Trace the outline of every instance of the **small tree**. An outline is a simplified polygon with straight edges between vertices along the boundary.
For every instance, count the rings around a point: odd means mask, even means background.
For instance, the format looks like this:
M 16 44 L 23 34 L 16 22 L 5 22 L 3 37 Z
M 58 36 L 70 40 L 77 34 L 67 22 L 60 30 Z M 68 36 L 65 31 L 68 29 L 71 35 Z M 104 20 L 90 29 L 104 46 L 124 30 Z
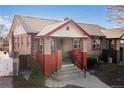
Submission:
M 113 23 L 119 26 L 124 27 L 124 6 L 122 5 L 118 5 L 114 6 L 115 5 L 111 6 L 108 6 L 107 9 L 107 21 L 111 23 Z
M 0 24 L 0 38 L 2 38 L 2 35 L 8 32 L 8 30 L 5 24 Z

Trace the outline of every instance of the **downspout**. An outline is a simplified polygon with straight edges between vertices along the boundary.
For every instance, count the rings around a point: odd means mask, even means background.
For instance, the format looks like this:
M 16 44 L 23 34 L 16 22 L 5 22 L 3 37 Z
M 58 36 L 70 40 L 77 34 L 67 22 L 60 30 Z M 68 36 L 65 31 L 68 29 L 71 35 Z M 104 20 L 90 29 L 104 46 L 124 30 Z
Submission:
M 33 35 L 31 33 L 31 59 L 33 59 L 32 53 L 34 52 L 32 52 L 33 46 Z M 32 61 L 32 63 L 33 63 L 33 62 Z
M 12 32 L 12 40 L 11 38 L 12 42 L 12 58 L 14 58 L 14 39 L 13 30 Z
M 43 57 L 42 55 L 43 59 L 43 76 L 44 74 L 44 61 L 45 63 L 44 59 L 45 55 L 44 57 L 44 39 L 42 39 L 43 41 Z

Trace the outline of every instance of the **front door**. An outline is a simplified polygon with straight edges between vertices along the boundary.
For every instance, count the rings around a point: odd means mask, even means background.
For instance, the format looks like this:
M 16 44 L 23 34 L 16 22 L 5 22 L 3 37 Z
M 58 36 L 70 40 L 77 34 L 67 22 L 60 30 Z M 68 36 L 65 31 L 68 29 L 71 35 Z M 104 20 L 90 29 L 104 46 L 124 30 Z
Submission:
M 57 39 L 57 45 L 56 43 L 57 47 L 57 50 L 60 50 L 58 49 L 62 50 L 62 57 L 63 55 L 63 50 L 64 52 L 63 47 L 63 39 Z
M 72 39 L 67 39 L 69 38 L 65 39 L 64 38 L 60 39 L 57 39 L 57 43 L 56 46 L 57 44 L 57 49 L 61 49 L 62 51 L 62 62 L 63 64 L 68 63 L 72 62 L 71 61 L 71 59 L 69 55 L 69 51 L 73 50 L 72 49 Z

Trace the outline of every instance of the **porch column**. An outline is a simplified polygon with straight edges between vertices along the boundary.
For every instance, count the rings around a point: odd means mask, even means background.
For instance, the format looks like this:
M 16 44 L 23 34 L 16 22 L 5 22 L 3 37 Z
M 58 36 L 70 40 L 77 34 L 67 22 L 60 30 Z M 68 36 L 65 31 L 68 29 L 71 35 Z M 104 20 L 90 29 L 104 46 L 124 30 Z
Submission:
M 85 38 L 81 40 L 83 41 L 82 49 L 82 57 L 83 65 L 83 69 L 87 69 L 87 39 Z
M 122 54 L 123 64 L 124 62 L 124 46 L 122 49 Z
M 112 63 L 112 59 L 113 61 L 112 56 L 112 40 L 110 38 L 108 41 L 108 62 L 111 63 Z
M 51 64 L 52 66 L 51 61 L 51 38 L 47 38 L 49 39 L 44 39 L 44 60 L 43 61 L 44 69 L 43 73 L 44 71 L 44 76 L 47 77 L 49 77 L 51 75 L 52 71 L 52 68 Z
M 116 63 L 119 63 L 120 61 L 120 39 L 118 40 L 116 40 Z

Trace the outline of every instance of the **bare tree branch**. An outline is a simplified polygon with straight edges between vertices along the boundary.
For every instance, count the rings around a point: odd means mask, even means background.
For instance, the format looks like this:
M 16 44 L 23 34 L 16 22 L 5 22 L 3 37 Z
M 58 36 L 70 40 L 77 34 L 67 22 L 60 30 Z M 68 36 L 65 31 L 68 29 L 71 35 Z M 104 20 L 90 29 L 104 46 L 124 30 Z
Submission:
M 124 6 L 122 5 L 119 5 L 115 6 L 108 6 L 107 9 L 107 22 L 109 22 L 115 24 L 119 26 L 124 27 Z

